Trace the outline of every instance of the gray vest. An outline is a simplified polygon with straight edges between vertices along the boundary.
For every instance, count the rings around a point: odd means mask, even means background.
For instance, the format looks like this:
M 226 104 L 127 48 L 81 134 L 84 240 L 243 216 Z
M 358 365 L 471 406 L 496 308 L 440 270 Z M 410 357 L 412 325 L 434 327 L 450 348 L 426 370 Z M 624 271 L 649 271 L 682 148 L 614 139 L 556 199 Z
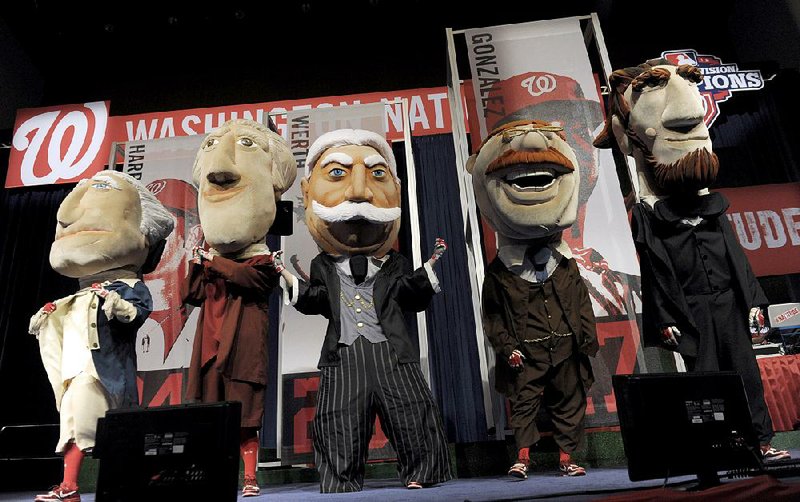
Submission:
M 359 285 L 355 285 L 351 276 L 343 272 L 340 268 L 335 267 L 340 280 L 340 334 L 339 343 L 351 345 L 359 336 L 363 336 L 372 343 L 378 343 L 388 341 L 380 325 L 376 308 L 373 302 L 373 287 L 376 273 L 366 279 Z

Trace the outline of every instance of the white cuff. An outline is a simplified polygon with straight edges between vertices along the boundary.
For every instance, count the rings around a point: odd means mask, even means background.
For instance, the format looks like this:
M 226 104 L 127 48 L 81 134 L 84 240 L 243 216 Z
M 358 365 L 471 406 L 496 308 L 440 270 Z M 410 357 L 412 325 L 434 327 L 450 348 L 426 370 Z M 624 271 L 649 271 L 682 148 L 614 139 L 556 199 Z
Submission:
M 441 289 L 438 278 L 435 272 L 429 262 L 425 262 L 424 267 L 431 285 L 436 293 L 441 292 Z
M 42 308 L 31 317 L 28 330 L 29 334 L 37 336 L 37 338 L 47 316 Z
M 296 276 L 292 275 L 292 283 L 288 284 L 282 275 L 279 282 L 283 292 L 282 296 L 284 305 L 292 305 L 292 306 L 296 304 L 299 296 L 299 284 L 298 280 Z

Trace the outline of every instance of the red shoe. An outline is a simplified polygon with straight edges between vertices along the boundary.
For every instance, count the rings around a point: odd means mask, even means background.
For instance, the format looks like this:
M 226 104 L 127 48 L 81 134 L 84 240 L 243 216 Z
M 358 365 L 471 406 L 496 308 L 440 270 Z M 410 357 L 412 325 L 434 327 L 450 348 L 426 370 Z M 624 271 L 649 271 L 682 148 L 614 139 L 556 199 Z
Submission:
M 60 485 L 53 486 L 51 490 L 46 494 L 38 494 L 33 502 L 80 502 L 81 498 L 77 489 L 66 489 L 64 483 Z
M 559 468 L 563 476 L 575 477 L 576 476 L 582 476 L 586 474 L 586 470 L 582 467 L 576 464 L 572 463 L 561 463 Z
M 252 497 L 260 495 L 260 488 L 256 477 L 245 477 L 244 479 L 242 491 L 242 497 Z

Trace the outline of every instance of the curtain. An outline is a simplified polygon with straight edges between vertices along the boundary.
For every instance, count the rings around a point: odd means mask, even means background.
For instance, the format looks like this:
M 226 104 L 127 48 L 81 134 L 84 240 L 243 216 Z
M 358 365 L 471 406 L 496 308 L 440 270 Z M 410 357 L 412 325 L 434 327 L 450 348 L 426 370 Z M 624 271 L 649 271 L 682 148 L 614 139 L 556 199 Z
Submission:
M 46 302 L 68 295 L 78 289 L 76 280 L 64 277 L 53 271 L 49 264 L 49 251 L 55 233 L 57 208 L 74 185 L 57 185 L 39 188 L 3 189 L 0 193 L 0 299 L 0 394 L 3 404 L 0 408 L 0 425 L 58 423 L 58 414 L 55 407 L 53 393 L 40 359 L 38 343 L 35 337 L 27 333 L 29 318 Z M 0 158 L 0 179 L 4 181 L 8 162 L 8 149 Z
M 427 324 L 430 366 L 433 391 L 441 410 L 449 441 L 470 442 L 485 440 L 487 435 L 478 352 L 483 348 L 476 345 L 476 329 L 468 272 L 467 258 L 453 140 L 450 134 L 414 137 L 412 143 L 416 168 L 417 193 L 419 206 L 422 254 L 423 260 L 428 260 L 436 237 L 441 237 L 448 243 L 448 251 L 435 267 L 443 291 L 435 296 L 427 312 Z

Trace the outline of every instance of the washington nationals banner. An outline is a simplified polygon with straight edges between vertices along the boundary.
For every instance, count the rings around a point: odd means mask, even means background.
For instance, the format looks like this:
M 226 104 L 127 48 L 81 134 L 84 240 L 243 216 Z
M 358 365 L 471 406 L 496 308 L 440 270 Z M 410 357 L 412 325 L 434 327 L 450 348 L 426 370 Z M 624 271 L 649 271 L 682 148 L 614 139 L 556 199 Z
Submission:
M 402 139 L 404 127 L 401 100 L 408 100 L 408 123 L 415 135 L 439 134 L 451 132 L 449 104 L 446 88 L 442 87 L 366 93 L 353 95 L 320 97 L 148 113 L 124 116 L 109 116 L 109 102 L 101 102 L 19 110 L 14 129 L 13 142 L 5 188 L 75 182 L 88 177 L 102 169 L 107 162 L 111 144 L 206 134 L 228 120 L 245 118 L 264 124 L 267 116 L 272 116 L 280 133 L 285 136 L 287 128 L 285 117 L 288 111 L 315 110 L 364 104 L 383 103 L 384 108 L 381 120 L 388 139 L 393 140 Z
M 563 126 L 569 143 L 578 157 L 581 177 L 579 214 L 575 225 L 564 232 L 589 291 L 597 321 L 600 352 L 593 362 L 597 382 L 591 389 L 587 411 L 587 426 L 616 424 L 615 406 L 610 375 L 640 371 L 643 365 L 636 316 L 641 310 L 640 275 L 625 208 L 611 153 L 592 148 L 592 139 L 602 126 L 603 117 L 597 82 L 592 70 L 579 18 L 565 19 L 465 30 L 472 79 L 472 93 L 467 92 L 470 130 L 481 133 L 471 135 L 473 151 L 493 128 L 510 121 L 524 119 L 540 119 Z M 495 256 L 494 232 L 485 226 L 484 251 L 488 262 Z

